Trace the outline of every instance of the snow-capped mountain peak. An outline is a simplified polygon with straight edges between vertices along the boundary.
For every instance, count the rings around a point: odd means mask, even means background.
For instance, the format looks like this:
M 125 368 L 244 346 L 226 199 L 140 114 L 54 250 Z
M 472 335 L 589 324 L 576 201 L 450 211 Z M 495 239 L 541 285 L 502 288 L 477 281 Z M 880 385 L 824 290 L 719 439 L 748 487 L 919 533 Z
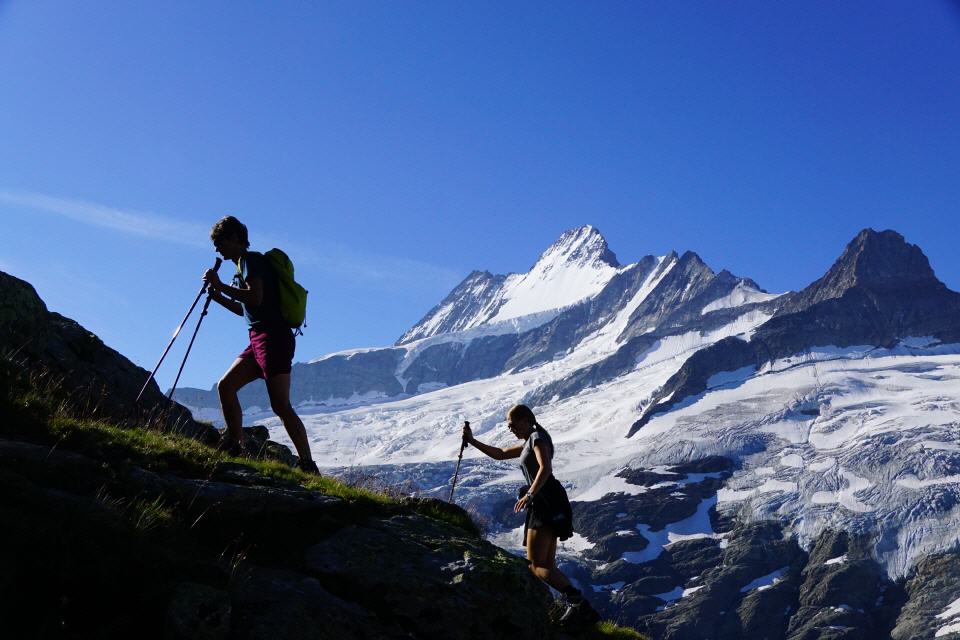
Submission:
M 593 225 L 584 225 L 577 228 L 571 229 L 563 233 L 557 241 L 541 254 L 536 264 L 531 268 L 531 273 L 539 269 L 548 270 L 560 264 L 567 264 L 584 267 L 596 267 L 607 266 L 616 268 L 620 266 L 615 254 L 609 249 L 606 239 Z
M 552 316 L 549 312 L 560 310 L 598 294 L 621 267 L 599 231 L 589 224 L 567 231 L 541 255 L 529 271 L 521 274 L 498 275 L 477 271 L 472 273 L 420 321 L 398 340 L 398 345 L 442 334 L 468 330 L 481 326 L 509 322 L 536 315 L 536 323 L 548 322 Z

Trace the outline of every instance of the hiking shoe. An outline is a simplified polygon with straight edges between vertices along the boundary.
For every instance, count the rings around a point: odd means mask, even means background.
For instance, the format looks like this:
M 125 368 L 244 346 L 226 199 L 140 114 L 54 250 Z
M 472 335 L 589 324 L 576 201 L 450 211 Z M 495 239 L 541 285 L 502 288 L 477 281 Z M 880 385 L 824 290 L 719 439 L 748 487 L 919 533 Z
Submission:
M 225 453 L 230 456 L 237 457 L 244 457 L 246 454 L 244 443 L 229 436 L 225 435 L 221 437 L 220 441 L 215 448 L 219 451 Z
M 320 475 L 319 469 L 316 463 L 312 460 L 304 461 L 299 459 L 296 466 L 302 471 L 308 474 Z
M 569 603 L 565 611 L 559 621 L 561 628 L 567 629 L 577 627 L 584 627 L 592 625 L 599 621 L 600 617 L 598 612 L 594 609 L 586 599 L 582 598 L 577 601 Z

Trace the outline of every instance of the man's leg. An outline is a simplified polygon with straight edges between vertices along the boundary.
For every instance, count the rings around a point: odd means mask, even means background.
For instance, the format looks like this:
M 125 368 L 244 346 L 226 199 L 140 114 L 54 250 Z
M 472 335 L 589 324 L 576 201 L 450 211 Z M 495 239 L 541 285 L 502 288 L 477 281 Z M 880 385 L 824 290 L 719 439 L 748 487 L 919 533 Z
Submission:
M 289 436 L 294 444 L 301 462 L 313 461 L 305 429 L 301 420 L 291 405 L 289 395 L 291 376 L 288 372 L 287 374 L 276 374 L 269 377 L 266 382 L 272 410 L 281 420 Z
M 240 389 L 247 384 L 261 377 L 262 373 L 260 367 L 253 358 L 237 358 L 217 384 L 217 388 L 228 436 L 238 443 L 243 440 L 242 423 L 242 409 L 237 394 Z

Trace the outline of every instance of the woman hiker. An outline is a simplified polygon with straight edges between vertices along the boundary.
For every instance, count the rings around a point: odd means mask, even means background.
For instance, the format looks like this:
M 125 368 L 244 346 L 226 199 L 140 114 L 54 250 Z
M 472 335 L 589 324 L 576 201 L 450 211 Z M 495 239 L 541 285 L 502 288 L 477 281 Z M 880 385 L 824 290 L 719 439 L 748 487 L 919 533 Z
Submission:
M 243 453 L 242 410 L 237 393 L 245 385 L 259 378 L 265 379 L 272 410 L 281 420 L 297 451 L 299 468 L 309 473 L 319 474 L 319 470 L 313 460 L 303 423 L 291 405 L 289 395 L 295 339 L 292 329 L 283 321 L 280 311 L 277 277 L 266 258 L 262 254 L 249 251 L 247 228 L 233 216 L 226 216 L 213 225 L 210 236 L 216 250 L 227 260 L 235 262 L 239 268 L 232 287 L 221 282 L 215 270 L 207 270 L 203 276 L 212 299 L 235 314 L 245 316 L 249 327 L 250 344 L 236 359 L 216 385 L 227 431 L 220 446 L 237 455 Z
M 503 449 L 485 444 L 475 439 L 468 424 L 463 427 L 463 439 L 486 455 L 497 460 L 519 458 L 520 466 L 528 485 L 514 506 L 514 513 L 527 509 L 524 530 L 524 543 L 531 573 L 561 593 L 568 605 L 561 619 L 561 625 L 592 624 L 600 618 L 598 614 L 580 592 L 556 566 L 555 558 L 558 539 L 566 541 L 572 534 L 572 512 L 566 492 L 552 472 L 553 445 L 549 434 L 537 421 L 531 409 L 524 405 L 517 405 L 507 413 L 507 428 L 518 438 L 525 441 L 523 445 Z

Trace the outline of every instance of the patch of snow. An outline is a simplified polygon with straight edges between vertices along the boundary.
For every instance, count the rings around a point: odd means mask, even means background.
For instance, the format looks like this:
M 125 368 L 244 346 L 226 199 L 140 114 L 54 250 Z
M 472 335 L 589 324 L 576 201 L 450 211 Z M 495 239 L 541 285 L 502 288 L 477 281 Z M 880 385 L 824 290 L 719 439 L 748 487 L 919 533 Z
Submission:
M 760 577 L 752 581 L 740 589 L 740 593 L 746 593 L 755 589 L 761 591 L 768 589 L 782 581 L 790 567 L 784 567 L 768 574 Z
M 583 552 L 592 549 L 595 545 L 586 538 L 578 533 L 574 533 L 570 538 L 564 541 L 558 541 L 558 548 L 570 552 L 582 553 Z
M 945 626 L 937 630 L 934 637 L 937 638 L 945 636 L 951 634 L 956 633 L 960 633 L 960 622 L 956 622 Z
M 952 602 L 944 611 L 936 616 L 937 619 L 947 619 L 955 617 L 960 615 L 960 597 Z
M 847 556 L 845 553 L 844 555 L 826 560 L 823 565 L 843 564 L 847 562 Z
M 591 585 L 592 590 L 596 593 L 605 592 L 609 592 L 616 593 L 625 586 L 626 583 L 623 581 L 619 581 L 613 583 L 601 585 Z
M 811 471 L 818 472 L 825 472 L 833 469 L 836 465 L 836 459 L 832 457 L 827 457 L 810 464 L 807 468 Z
M 644 486 L 632 484 L 625 479 L 615 475 L 610 475 L 602 478 L 587 490 L 577 494 L 570 496 L 570 499 L 581 502 L 586 502 L 598 500 L 611 493 L 619 493 L 629 495 L 635 495 L 646 493 L 649 489 Z
M 804 462 L 802 456 L 795 454 L 789 454 L 781 457 L 780 461 L 783 466 L 801 468 L 804 466 Z
M 667 604 L 671 603 L 682 598 L 685 590 L 681 587 L 677 587 L 669 592 L 653 595 L 652 597 L 662 600 Z M 666 607 L 661 606 L 656 610 L 661 610 Z
M 706 386 L 708 390 L 716 389 L 722 387 L 738 384 L 744 381 L 753 375 L 756 371 L 756 367 L 752 365 L 737 369 L 733 371 L 723 371 L 712 375 L 707 381 Z
M 727 534 L 716 534 L 713 530 L 709 517 L 709 510 L 717 504 L 717 496 L 712 497 L 701 500 L 695 513 L 686 519 L 666 525 L 663 529 L 653 532 L 648 524 L 637 524 L 637 529 L 648 541 L 648 546 L 640 551 L 628 551 L 621 556 L 625 561 L 637 564 L 641 564 L 658 558 L 669 544 L 686 540 L 705 538 L 721 539 Z
M 903 477 L 896 480 L 896 484 L 912 490 L 917 490 L 932 486 L 947 484 L 956 484 L 960 483 L 960 475 L 954 475 L 937 478 L 930 478 L 921 480 L 912 474 L 908 474 Z
M 771 294 L 760 291 L 740 281 L 730 293 L 706 305 L 701 312 L 701 316 L 711 312 L 722 309 L 737 307 L 750 304 L 766 302 L 777 298 L 785 294 Z
M 719 490 L 717 495 L 719 502 L 723 503 L 730 502 L 736 502 L 746 500 L 756 495 L 773 492 L 791 492 L 795 493 L 799 490 L 796 482 L 781 481 L 774 479 L 767 479 L 764 483 L 756 487 L 740 490 L 724 487 Z

